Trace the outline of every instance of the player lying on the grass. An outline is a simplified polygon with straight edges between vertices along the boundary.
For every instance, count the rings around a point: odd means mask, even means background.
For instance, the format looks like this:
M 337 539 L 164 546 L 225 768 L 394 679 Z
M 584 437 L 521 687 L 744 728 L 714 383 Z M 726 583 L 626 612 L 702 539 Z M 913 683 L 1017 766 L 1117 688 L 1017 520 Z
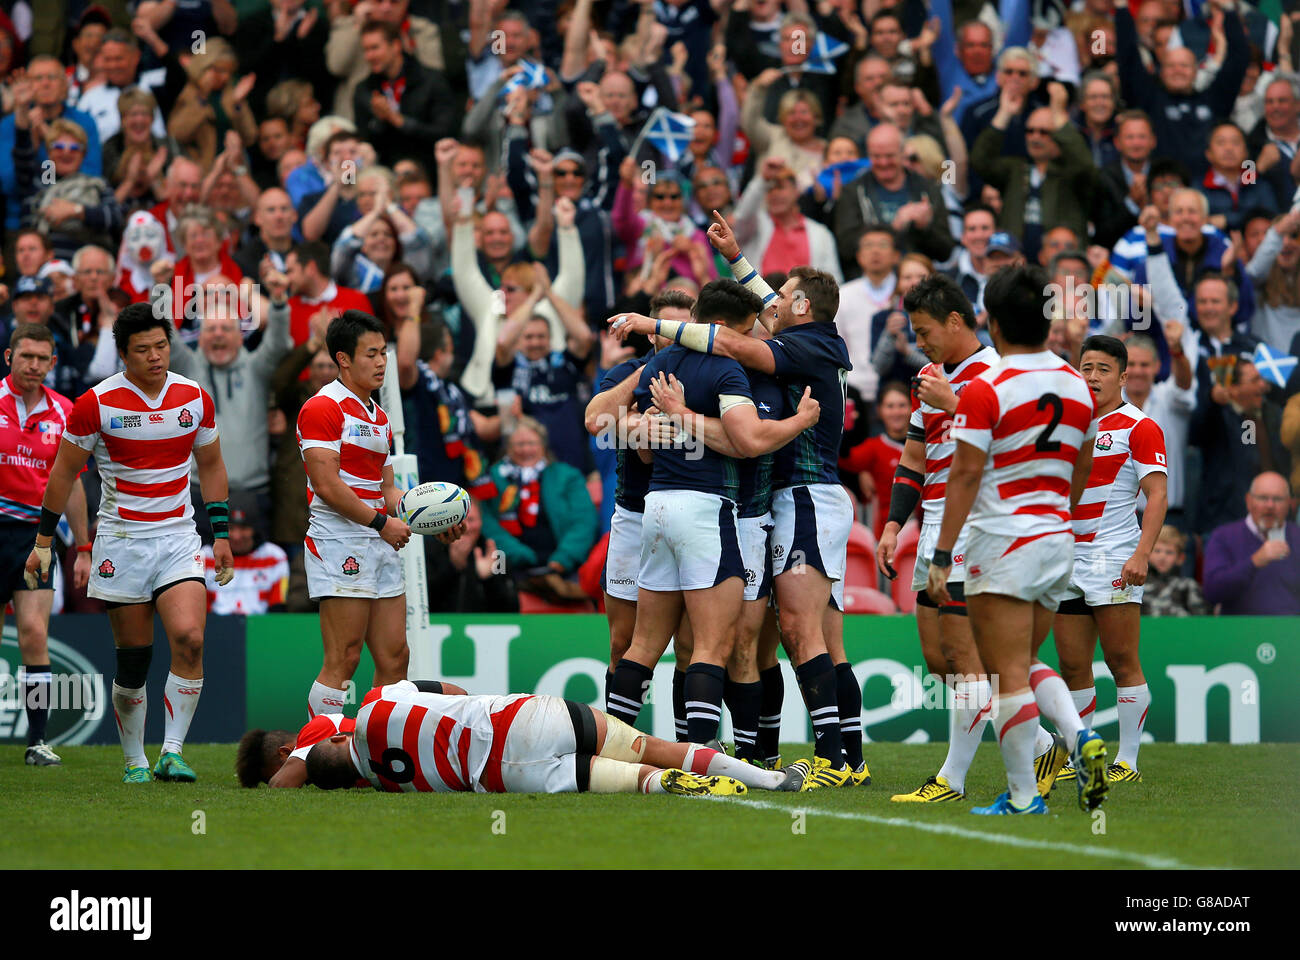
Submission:
M 991 689 L 972 636 L 963 589 L 966 576 L 965 554 L 969 524 L 963 527 L 952 550 L 953 564 L 947 584 L 950 601 L 938 607 L 925 591 L 929 562 L 943 517 L 944 494 L 954 450 L 952 422 L 960 394 L 972 380 L 1000 359 L 996 351 L 978 341 L 974 309 L 956 282 L 941 273 L 926 278 L 907 294 L 905 304 L 919 347 L 931 361 L 913 381 L 911 420 L 891 492 L 889 516 L 877 550 L 878 568 L 891 580 L 897 575 L 893 567 L 898 533 L 921 501 L 923 514 L 912 584 L 917 593 L 916 624 L 927 669 L 951 688 L 948 752 L 939 771 L 914 792 L 892 796 L 894 802 L 950 802 L 964 799 L 964 780 L 989 720 Z M 1046 797 L 1067 755 L 1063 743 L 1038 727 L 1034 768 L 1040 791 Z
M 1048 276 L 1041 268 L 1020 266 L 1002 269 L 989 280 L 985 294 L 990 333 L 1002 359 L 965 386 L 952 421 L 955 449 L 946 488 L 944 514 L 930 564 L 926 589 L 937 604 L 947 603 L 955 542 L 969 519 L 965 590 L 972 629 L 983 667 L 1001 684 L 991 706 L 1010 786 L 992 805 L 971 809 L 978 814 L 1047 813 L 1034 772 L 1033 751 L 1040 708 L 1065 738 L 1079 772 L 1079 804 L 1084 809 L 1094 809 L 1106 796 L 1105 746 L 1098 735 L 1083 726 L 1063 680 L 1036 657 L 1071 578 L 1074 540 L 1069 509 L 1078 502 L 1087 480 L 1097 423 L 1095 399 L 1079 373 L 1046 348 L 1051 313 L 1047 304 Z
M 235 766 L 240 785 L 250 788 L 266 782 L 271 788 L 299 788 L 307 783 L 306 757 L 312 746 L 337 734 L 351 734 L 355 729 L 355 719 L 340 713 L 323 713 L 314 717 L 295 734 L 285 730 L 250 730 L 241 737 L 237 751 Z M 447 681 L 411 681 L 420 692 L 465 695 L 468 691 Z M 383 688 L 375 688 L 371 692 L 376 698 Z
M 1097 704 L 1093 665 L 1098 637 L 1116 686 L 1120 739 L 1116 762 L 1107 770 L 1110 782 L 1141 781 L 1137 760 L 1141 734 L 1151 699 L 1139 659 L 1140 612 L 1149 556 L 1164 521 L 1167 507 L 1167 467 L 1164 435 L 1157 422 L 1123 397 L 1129 353 L 1124 342 L 1109 336 L 1090 336 L 1082 345 L 1080 371 L 1097 401 L 1098 425 L 1088 483 L 1073 513 L 1074 565 L 1068 592 L 1058 609 L 1052 632 L 1062 674 L 1083 722 L 1088 723 Z M 1135 508 L 1139 491 L 1147 497 L 1140 527 Z M 1065 768 L 1062 777 L 1075 774 L 1073 768 Z
M 516 694 L 501 696 L 464 696 L 420 692 L 414 683 L 403 681 L 370 693 L 358 714 L 353 735 L 338 734 L 315 744 L 307 754 L 308 782 L 324 789 L 352 786 L 362 777 L 377 789 L 389 791 L 551 793 L 578 792 L 615 793 L 671 793 L 687 795 L 732 795 L 745 793 L 748 787 L 778 790 L 786 775 L 764 770 L 702 745 L 669 742 L 651 737 L 588 705 L 551 696 Z

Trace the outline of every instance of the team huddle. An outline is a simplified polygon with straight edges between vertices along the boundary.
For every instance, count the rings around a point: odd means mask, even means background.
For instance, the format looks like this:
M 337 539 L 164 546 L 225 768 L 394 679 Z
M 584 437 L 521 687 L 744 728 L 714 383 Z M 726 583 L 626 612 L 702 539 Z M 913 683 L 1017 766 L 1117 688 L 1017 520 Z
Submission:
M 652 349 L 608 371 L 586 413 L 589 432 L 617 436 L 618 474 L 605 577 L 611 653 L 602 710 L 550 696 L 475 696 L 449 683 L 407 681 L 405 584 L 399 552 L 412 533 L 399 517 L 388 418 L 371 397 L 386 375 L 385 330 L 373 316 L 351 310 L 331 322 L 326 339 L 340 376 L 304 405 L 297 425 L 311 508 L 306 546 L 309 593 L 320 602 L 324 663 L 308 694 L 308 724 L 299 732 L 251 730 L 238 749 L 240 782 L 428 791 L 740 794 L 752 789 L 801 791 L 869 785 L 861 733 L 862 691 L 843 649 L 844 579 L 854 508 L 838 477 L 849 353 L 834 324 L 841 291 L 831 275 L 802 266 L 774 291 L 744 257 L 727 222 L 717 213 L 707 235 L 738 279 L 709 282 L 695 299 L 673 290 L 653 298 L 650 316 L 623 314 L 609 319 L 615 337 L 645 336 Z M 1048 350 L 1048 278 L 1037 266 L 1009 266 L 990 278 L 984 297 L 993 347 L 981 343 L 971 302 L 947 276 L 927 277 L 904 299 L 918 346 L 932 362 L 913 380 L 910 422 L 876 559 L 891 579 L 901 530 L 920 504 L 922 519 L 912 585 L 926 667 L 951 687 L 948 755 L 937 773 L 898 803 L 964 800 L 966 774 L 987 724 L 994 724 L 1009 789 L 975 814 L 1043 813 L 1055 782 L 1074 779 L 1082 809 L 1096 808 L 1113 782 L 1140 780 L 1138 749 L 1150 698 L 1138 657 L 1139 607 L 1149 554 L 1165 517 L 1167 472 L 1162 431 L 1123 397 L 1127 348 L 1115 337 L 1089 337 L 1077 370 Z M 2 505 L 25 537 L 3 583 L 18 615 L 26 684 L 50 683 L 46 647 L 53 532 L 66 509 L 79 550 L 76 578 L 107 604 L 117 650 L 112 699 L 125 759 L 124 782 L 197 779 L 181 752 L 203 688 L 204 569 L 188 484 L 192 459 L 212 531 L 219 585 L 231 579 L 226 481 L 211 399 L 198 383 L 168 371 L 171 327 L 143 305 L 123 308 L 113 330 L 125 369 L 71 403 L 42 384 L 55 359 L 48 330 L 20 324 L 8 345 L 13 372 L 0 392 L 4 423 L 59 443 L 54 461 L 27 459 Z M 143 742 L 154 611 L 171 641 L 163 749 L 151 770 Z M 782 766 L 778 743 L 785 694 L 777 650 L 784 646 L 814 731 L 813 756 Z M 659 659 L 673 647 L 676 744 L 634 730 Z M 1091 667 L 1098 638 L 1117 683 L 1120 742 L 1115 763 L 1088 723 L 1097 705 Z M 375 684 L 354 721 L 340 712 L 364 643 L 375 660 Z M 92 454 L 104 488 L 94 544 L 89 544 L 81 475 Z M 60 763 L 43 738 L 45 719 L 29 699 L 29 764 Z M 1049 629 L 1054 634 L 1061 676 L 1037 658 Z M 733 720 L 734 757 L 717 743 L 724 704 Z M 285 286 L 272 276 L 268 309 L 283 313 Z

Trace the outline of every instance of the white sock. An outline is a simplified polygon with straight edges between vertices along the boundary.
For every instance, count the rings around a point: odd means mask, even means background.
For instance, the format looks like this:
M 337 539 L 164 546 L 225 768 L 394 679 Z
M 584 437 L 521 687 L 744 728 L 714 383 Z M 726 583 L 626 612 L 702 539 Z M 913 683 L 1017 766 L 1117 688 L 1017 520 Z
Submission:
M 995 721 L 1000 747 L 1006 768 L 1011 803 L 1020 809 L 1032 802 L 1038 793 L 1033 761 L 1033 748 L 1039 712 L 1033 692 L 1025 691 L 1019 694 L 998 696 Z
M 112 688 L 113 705 L 126 766 L 149 766 L 144 749 L 144 735 L 146 712 L 146 685 L 133 689 L 120 687 L 115 681 Z
M 203 678 L 189 679 L 177 677 L 169 671 L 166 679 L 164 695 L 164 704 L 166 711 L 164 737 L 162 752 L 181 753 L 184 741 L 191 721 L 194 715 L 203 685 Z
M 704 773 L 708 775 L 721 776 L 728 776 L 756 789 L 773 790 L 786 778 L 784 772 L 763 769 L 720 752 L 709 750 L 712 756 L 708 758 Z M 704 765 L 705 748 L 699 747 L 695 756 L 695 768 Z M 692 759 L 688 753 L 688 762 Z
M 1040 717 L 1040 722 L 1036 731 L 1033 752 L 1036 759 L 1049 751 L 1052 747 L 1054 742 L 1051 734 L 1042 726 Z
M 1137 760 L 1142 732 L 1151 701 L 1149 686 L 1145 683 L 1139 686 L 1117 688 L 1117 695 L 1120 737 L 1116 762 L 1125 762 L 1134 770 L 1138 769 Z
M 949 710 L 950 727 L 948 752 L 939 773 L 955 792 L 964 792 L 964 779 L 975 754 L 990 716 L 991 689 L 987 680 L 957 682 L 951 693 L 952 700 Z
M 1087 728 L 1091 727 L 1096 708 L 1096 686 L 1082 690 L 1071 690 L 1071 696 L 1079 714 L 1081 723 Z
M 1041 712 L 1050 721 L 1065 740 L 1067 748 L 1073 753 L 1078 735 L 1083 728 L 1069 690 L 1058 674 L 1045 664 L 1033 663 L 1030 672 L 1030 684 L 1036 701 Z
M 320 714 L 342 712 L 346 695 L 346 691 L 342 689 L 331 688 L 318 681 L 314 681 L 310 691 L 308 704 L 309 710 L 309 720 Z

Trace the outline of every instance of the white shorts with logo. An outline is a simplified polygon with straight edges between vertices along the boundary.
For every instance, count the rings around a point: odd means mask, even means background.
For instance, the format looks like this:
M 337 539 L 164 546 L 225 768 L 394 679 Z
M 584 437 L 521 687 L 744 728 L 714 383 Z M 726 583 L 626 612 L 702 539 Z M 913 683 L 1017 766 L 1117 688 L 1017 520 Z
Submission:
M 769 542 L 769 535 L 773 525 L 770 513 L 757 517 L 740 518 L 738 524 L 741 555 L 744 566 L 745 586 L 743 600 L 748 601 L 763 599 L 771 594 L 771 572 Z
M 317 599 L 336 597 L 351 597 L 369 599 L 391 598 L 405 594 L 404 569 L 401 555 L 379 536 L 342 539 L 316 539 L 308 537 L 305 542 L 304 562 L 310 598 Z
M 566 793 L 578 791 L 577 766 L 577 736 L 565 700 L 555 696 L 533 696 L 521 706 L 514 718 L 507 733 L 501 761 L 501 781 L 507 793 Z
M 633 602 L 638 600 L 637 580 L 640 570 L 643 515 L 616 504 L 611 521 L 605 570 L 605 591 L 609 596 Z
M 912 585 L 912 590 L 920 592 L 926 589 L 931 558 L 936 547 L 941 526 L 941 522 L 923 523 L 918 539 Z M 966 570 L 967 534 L 970 527 L 962 527 L 953 550 L 953 565 L 950 571 L 947 582 L 966 582 Z
M 652 491 L 646 495 L 643 519 L 639 580 L 640 588 L 664 592 L 710 588 L 731 577 L 744 578 L 745 570 L 742 560 L 737 527 L 737 508 L 735 502 L 717 495 L 687 490 Z
M 965 597 L 983 593 L 1000 594 L 1039 604 L 1054 612 L 1067 593 L 1073 568 L 1074 533 L 1065 531 L 1040 537 L 1011 549 L 1018 537 L 989 533 L 971 527 L 967 533 Z
M 1145 587 L 1138 585 L 1125 585 L 1121 577 L 1123 566 L 1132 555 L 1130 551 L 1122 554 L 1089 553 L 1076 556 L 1069 586 L 1063 600 L 1082 598 L 1088 607 L 1127 603 L 1141 603 Z
M 771 545 L 773 573 L 777 577 L 793 566 L 807 563 L 833 581 L 841 580 L 844 574 L 848 539 L 854 520 L 854 510 L 848 494 L 839 484 L 814 484 L 783 488 L 774 492 L 771 510 L 774 524 Z
M 89 596 L 112 603 L 133 604 L 153 601 L 164 588 L 181 581 L 190 580 L 205 582 L 205 569 L 201 540 L 197 532 L 155 537 L 136 537 L 96 536 L 91 553 L 91 571 L 87 591 Z

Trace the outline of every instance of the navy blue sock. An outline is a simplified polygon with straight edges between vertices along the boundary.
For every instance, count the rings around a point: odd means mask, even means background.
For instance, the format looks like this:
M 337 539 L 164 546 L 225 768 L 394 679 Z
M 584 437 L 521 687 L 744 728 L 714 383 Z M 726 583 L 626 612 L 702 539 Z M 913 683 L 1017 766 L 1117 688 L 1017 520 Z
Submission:
M 813 724 L 816 756 L 826 758 L 836 770 L 841 768 L 844 762 L 839 724 L 840 720 L 836 694 L 836 672 L 829 654 L 824 653 L 796 667 L 796 674 L 802 694 Z
M 850 663 L 846 662 L 836 665 L 837 698 L 843 755 L 850 766 L 855 769 L 863 763 L 861 716 L 862 704 L 862 691 Z
M 735 745 L 735 756 L 741 759 L 761 761 L 765 759 L 758 747 L 758 727 L 762 698 L 762 682 L 737 683 L 727 677 L 724 688 L 724 701 L 731 715 Z
M 653 675 L 652 669 L 627 659 L 621 659 L 616 666 L 606 701 L 606 712 L 631 725 L 636 723 Z
M 689 742 L 686 715 L 686 704 L 685 689 L 686 671 L 674 669 L 672 685 L 672 695 L 675 735 L 676 742 Z
M 766 761 L 774 761 L 780 754 L 779 742 L 781 719 L 784 697 L 784 683 L 782 667 L 778 664 L 761 671 L 760 678 L 762 689 L 759 722 L 759 753 Z
M 603 701 L 607 706 L 609 702 L 609 695 L 611 691 L 613 683 L 613 676 L 614 674 L 612 669 L 606 669 L 605 680 L 603 695 Z
M 694 663 L 689 666 L 685 674 L 684 691 L 686 708 L 688 742 L 702 744 L 717 738 L 721 713 L 723 692 L 725 680 L 725 669 L 721 666 L 704 663 Z
M 23 697 L 28 724 L 28 747 L 44 741 L 50 709 L 51 681 L 51 666 L 47 663 L 39 665 L 24 664 Z

